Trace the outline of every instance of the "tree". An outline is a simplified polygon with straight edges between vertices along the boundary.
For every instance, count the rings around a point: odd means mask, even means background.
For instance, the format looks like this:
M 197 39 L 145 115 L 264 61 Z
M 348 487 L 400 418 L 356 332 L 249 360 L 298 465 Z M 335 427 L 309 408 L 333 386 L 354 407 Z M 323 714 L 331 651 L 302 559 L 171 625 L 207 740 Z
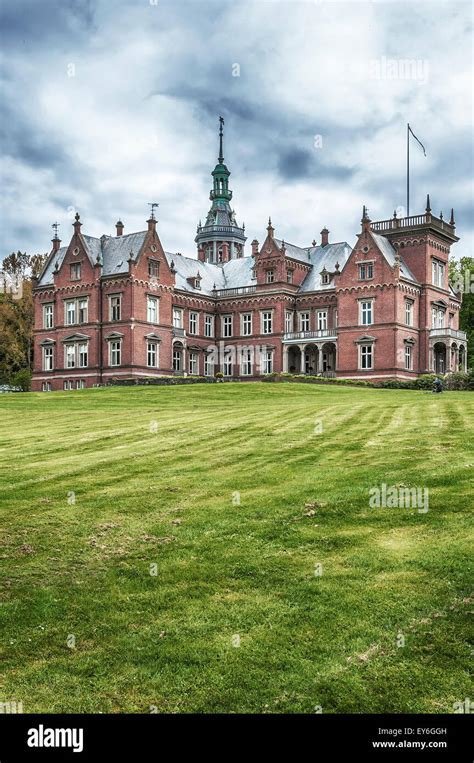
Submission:
M 0 382 L 9 383 L 16 373 L 24 369 L 31 370 L 33 357 L 33 341 L 34 307 L 31 282 L 29 272 L 35 275 L 41 270 L 47 255 L 36 255 L 30 256 L 19 251 L 4 258 L 1 270 L 6 277 L 6 281 L 10 280 L 22 287 L 17 292 L 9 290 L 7 282 L 7 288 L 0 292 Z
M 451 261 L 449 272 L 451 284 L 455 291 L 462 291 L 462 304 L 460 312 L 460 329 L 466 332 L 468 345 L 467 350 L 467 364 L 468 368 L 474 368 L 474 258 L 470 257 L 463 257 L 458 261 Z

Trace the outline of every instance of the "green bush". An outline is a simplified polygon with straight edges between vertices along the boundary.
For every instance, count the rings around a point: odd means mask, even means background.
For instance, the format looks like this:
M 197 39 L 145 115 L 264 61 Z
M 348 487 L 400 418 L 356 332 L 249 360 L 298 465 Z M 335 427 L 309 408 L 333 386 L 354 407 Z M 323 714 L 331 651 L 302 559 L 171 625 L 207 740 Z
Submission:
M 428 390 L 432 390 L 434 385 L 435 379 L 440 378 L 435 374 L 425 374 L 418 377 L 415 381 L 415 388 L 419 389 Z
M 23 392 L 28 392 L 31 388 L 31 380 L 32 376 L 31 372 L 27 369 L 21 369 L 14 374 L 11 379 L 11 386 L 19 388 Z

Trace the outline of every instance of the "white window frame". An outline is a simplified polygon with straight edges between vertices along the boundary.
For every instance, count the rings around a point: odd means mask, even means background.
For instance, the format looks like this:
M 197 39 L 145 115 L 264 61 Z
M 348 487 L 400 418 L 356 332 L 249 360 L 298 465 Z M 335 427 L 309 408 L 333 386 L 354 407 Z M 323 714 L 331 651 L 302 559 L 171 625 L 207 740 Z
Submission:
M 152 368 L 159 368 L 159 342 L 151 340 L 147 340 L 147 367 Z
M 80 297 L 77 301 L 77 324 L 84 324 L 88 323 L 88 313 L 89 301 L 88 297 Z
M 69 369 L 73 369 L 77 367 L 77 348 L 75 343 L 66 343 L 64 346 L 64 368 Z
M 317 314 L 317 322 L 318 330 L 326 330 L 328 327 L 328 311 L 326 310 L 320 310 Z
M 77 362 L 78 360 L 77 367 L 80 368 L 88 368 L 88 342 L 78 342 L 77 345 Z
M 248 376 L 252 375 L 252 352 L 250 348 L 246 348 L 241 350 L 240 365 L 240 372 L 242 376 Z
M 109 297 L 109 322 L 117 322 L 122 320 L 122 294 L 110 294 Z
M 206 353 L 204 357 L 204 376 L 213 376 L 214 374 L 214 366 L 213 359 L 211 355 Z
M 74 262 L 70 264 L 70 280 L 77 281 L 81 280 L 82 271 L 82 267 L 80 262 Z M 77 273 L 77 275 L 73 275 L 73 273 Z
M 184 328 L 183 321 L 183 309 L 178 307 L 173 307 L 173 327 L 175 328 L 182 329 Z
M 54 371 L 54 349 L 53 345 L 47 345 L 42 347 L 42 371 Z
M 109 367 L 117 367 L 122 365 L 122 340 L 121 339 L 117 340 L 113 340 L 109 341 Z
M 292 311 L 285 310 L 285 333 L 290 333 L 293 331 L 294 323 L 294 315 Z
M 414 301 L 409 299 L 405 299 L 405 325 L 409 326 L 413 326 L 414 303 Z
M 270 268 L 265 271 L 265 283 L 267 284 L 271 284 L 275 282 L 275 273 L 274 269 Z
M 433 285 L 444 288 L 445 267 L 445 263 L 437 259 L 433 258 L 432 261 L 432 281 Z
M 192 335 L 199 335 L 199 312 L 195 311 L 189 311 L 189 333 Z
M 273 373 L 274 350 L 266 350 L 263 354 L 263 367 L 262 365 L 263 374 L 269 374 Z
M 188 366 L 190 375 L 198 375 L 199 369 L 199 360 L 198 353 L 194 351 L 190 351 L 188 355 Z
M 369 344 L 363 344 L 359 345 L 359 370 L 373 370 L 374 366 L 374 347 L 373 342 Z M 369 366 L 368 361 L 371 361 Z
M 52 329 L 54 326 L 54 303 L 44 303 L 43 306 L 43 329 Z
M 42 392 L 50 392 L 51 390 L 51 382 L 46 381 L 43 381 L 42 384 Z
M 241 313 L 241 336 L 252 336 L 253 325 L 252 327 L 253 322 L 252 317 L 253 317 L 251 312 Z
M 172 366 L 174 372 L 182 372 L 183 368 L 183 360 L 184 352 L 183 348 L 179 347 L 177 348 L 173 347 L 172 354 Z
M 359 274 L 359 280 L 373 280 L 373 276 L 374 262 L 364 262 L 358 264 Z
M 273 334 L 273 311 L 271 310 L 261 311 L 261 334 Z
M 368 326 L 373 325 L 374 321 L 374 299 L 369 299 L 365 300 L 359 300 L 359 326 Z
M 411 344 L 405 344 L 405 370 L 412 370 L 413 364 L 413 348 Z
M 229 338 L 233 336 L 233 314 L 226 314 L 222 316 L 221 321 L 221 325 L 222 337 Z
M 215 325 L 214 315 L 213 315 L 206 313 L 205 318 L 205 337 L 208 338 L 213 338 L 214 336 L 214 323 Z
M 77 324 L 77 300 L 66 300 L 64 305 L 65 315 L 65 325 L 69 326 Z M 71 314 L 73 319 L 71 321 L 70 319 Z
M 224 352 L 223 363 L 223 375 L 229 377 L 233 375 L 232 352 Z
M 306 332 L 310 331 L 311 321 L 311 315 L 310 311 L 304 311 L 298 313 L 298 317 L 299 331 L 302 332 Z
M 147 322 L 156 325 L 159 323 L 159 299 L 152 295 L 147 295 Z

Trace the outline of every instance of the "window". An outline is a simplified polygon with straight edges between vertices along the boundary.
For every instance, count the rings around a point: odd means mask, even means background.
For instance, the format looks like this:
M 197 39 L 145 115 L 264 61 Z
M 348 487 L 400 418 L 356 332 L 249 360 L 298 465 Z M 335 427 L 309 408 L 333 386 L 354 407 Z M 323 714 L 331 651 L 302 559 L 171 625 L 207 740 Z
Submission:
M 189 373 L 192 375 L 197 375 L 198 373 L 198 354 L 195 352 L 190 352 L 189 355 Z
M 84 368 L 88 366 L 88 343 L 82 343 L 78 345 L 78 366 Z
M 53 371 L 53 345 L 43 347 L 43 371 Z
M 158 323 L 158 298 L 151 296 L 147 296 L 147 321 L 154 324 Z
M 70 266 L 70 280 L 80 280 L 81 278 L 81 264 L 79 263 L 72 263 Z
M 121 341 L 120 340 L 116 341 L 111 341 L 109 344 L 109 366 L 119 366 L 121 363 Z
M 445 324 L 445 316 L 446 312 L 443 308 L 439 308 L 433 305 L 432 310 L 432 328 L 444 328 Z
M 268 269 L 270 270 L 266 270 L 265 276 L 265 280 L 267 284 L 273 283 L 274 281 L 274 270 L 272 269 Z
M 252 280 L 256 279 L 256 269 L 254 266 L 251 270 L 251 278 Z
M 225 315 L 223 316 L 222 317 L 222 333 L 223 337 L 231 337 L 232 335 L 232 315 Z
M 242 349 L 241 358 L 241 375 L 252 375 L 252 352 L 249 348 Z
M 300 325 L 299 330 L 304 332 L 310 330 L 310 314 L 309 312 L 299 313 L 299 321 Z
M 206 354 L 204 358 L 204 375 L 207 376 L 212 376 L 213 374 L 213 367 L 214 369 L 212 357 L 213 356 Z
M 111 295 L 109 299 L 110 299 L 110 321 L 121 321 L 121 299 L 122 299 L 121 295 Z
M 65 303 L 66 317 L 65 321 L 66 325 L 72 325 L 76 323 L 76 300 L 72 300 Z
M 407 326 L 413 326 L 413 301 L 407 299 L 405 302 L 405 322 Z
M 65 391 L 68 390 L 72 390 L 73 388 L 73 384 L 72 380 L 65 380 L 63 383 L 63 388 Z
M 285 314 L 285 333 L 289 333 L 293 331 L 293 313 L 290 311 L 286 311 Z
M 432 264 L 432 281 L 434 285 L 444 288 L 444 284 L 445 264 L 437 260 L 433 259 Z
M 180 348 L 177 348 L 173 350 L 173 371 L 178 372 L 182 371 L 182 352 Z
M 205 336 L 208 337 L 213 337 L 214 335 L 214 316 L 207 314 L 205 317 Z
M 183 310 L 179 308 L 173 308 L 173 327 L 182 329 L 183 327 Z
M 405 344 L 405 369 L 407 370 L 411 370 L 412 368 L 412 346 L 407 344 L 406 346 Z
M 226 352 L 224 356 L 223 365 L 223 370 L 224 376 L 232 376 L 232 355 L 230 352 Z
M 158 346 L 157 342 L 153 342 L 149 341 L 147 344 L 147 366 L 154 368 L 158 367 Z
M 76 389 L 83 389 L 85 388 L 85 384 L 84 380 L 77 380 L 76 383 Z
M 359 265 L 359 280 L 369 280 L 373 278 L 373 263 L 364 263 Z
M 292 284 L 293 282 L 293 270 L 289 269 L 287 271 L 287 283 Z
M 373 301 L 371 300 L 369 301 L 364 301 L 360 302 L 360 325 L 371 325 L 373 322 Z
M 319 311 L 317 315 L 318 321 L 318 330 L 326 330 L 327 328 L 328 319 L 328 315 L 327 311 Z
M 78 301 L 78 322 L 81 324 L 87 323 L 88 319 L 88 298 L 83 298 Z
M 54 311 L 53 304 L 44 304 L 43 307 L 43 328 L 48 329 L 53 328 L 54 322 Z
M 266 311 L 262 313 L 262 334 L 272 334 L 272 311 Z
M 361 369 L 365 370 L 373 368 L 373 345 L 361 345 L 359 350 L 360 354 L 360 360 L 359 364 Z
M 51 390 L 51 382 L 43 382 L 42 385 L 42 391 L 45 392 L 50 392 Z
M 324 286 L 325 285 L 329 284 L 330 280 L 330 277 L 328 273 L 322 273 L 321 278 L 321 282 Z
M 154 278 L 158 278 L 159 274 L 159 262 L 155 260 L 149 259 L 148 262 L 148 273 L 149 277 Z
M 196 335 L 199 333 L 198 328 L 198 324 L 199 314 L 196 312 L 190 312 L 189 315 L 189 330 L 190 334 Z
M 268 374 L 273 373 L 273 351 L 265 351 L 263 354 L 263 373 Z
M 65 345 L 65 368 L 76 368 L 76 350 L 75 345 L 71 344 L 67 344 L 69 345 Z
M 241 334 L 245 336 L 250 336 L 252 333 L 252 313 L 245 313 L 241 315 Z

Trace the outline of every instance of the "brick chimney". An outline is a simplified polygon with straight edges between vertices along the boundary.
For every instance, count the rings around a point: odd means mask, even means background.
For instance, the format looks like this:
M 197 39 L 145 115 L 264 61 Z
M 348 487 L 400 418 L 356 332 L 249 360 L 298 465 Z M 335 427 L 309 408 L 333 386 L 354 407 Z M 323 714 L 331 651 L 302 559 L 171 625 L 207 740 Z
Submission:
M 156 232 L 156 224 L 157 220 L 153 217 L 150 217 L 147 221 L 148 227 L 148 231 L 155 232 Z
M 60 237 L 55 236 L 52 240 L 52 244 L 53 244 L 52 250 L 53 252 L 57 252 L 58 251 L 60 247 L 61 241 L 59 238 Z
M 205 262 L 205 250 L 203 246 L 199 246 L 198 249 L 198 260 L 202 262 Z
M 123 234 L 124 225 L 122 221 L 119 219 L 116 224 L 116 233 L 117 237 L 122 236 Z
M 252 250 L 252 256 L 256 256 L 258 255 L 259 247 L 259 243 L 257 239 L 254 239 L 251 244 Z
M 329 230 L 325 227 L 324 227 L 321 232 L 321 246 L 324 247 L 328 245 L 329 241 Z
M 75 234 L 77 237 L 80 233 L 81 226 L 82 224 L 80 221 L 80 217 L 79 213 L 76 212 L 75 216 L 75 220 L 73 224 Z

